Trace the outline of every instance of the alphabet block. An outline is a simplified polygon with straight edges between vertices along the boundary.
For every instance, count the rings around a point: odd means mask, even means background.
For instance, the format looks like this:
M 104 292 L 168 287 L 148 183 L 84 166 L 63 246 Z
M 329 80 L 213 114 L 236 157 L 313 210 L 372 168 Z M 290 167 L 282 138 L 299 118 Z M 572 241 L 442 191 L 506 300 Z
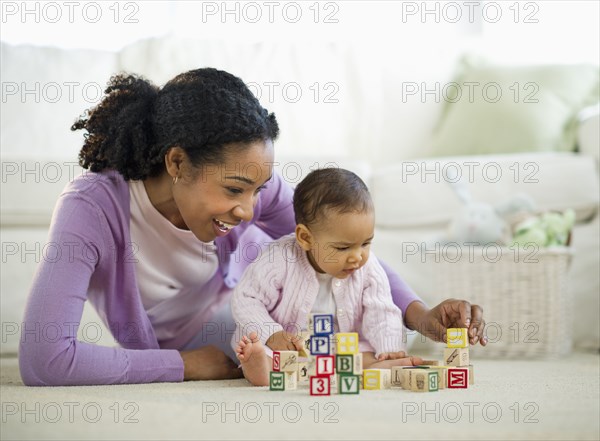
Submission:
M 302 349 L 298 351 L 298 355 L 299 357 L 308 358 L 311 356 L 310 349 L 310 333 L 307 331 L 301 331 L 299 335 L 298 336 L 302 345 Z
M 297 372 L 276 372 L 270 371 L 270 391 L 278 391 L 293 390 L 297 389 Z
M 432 370 L 426 369 L 422 369 L 420 370 L 416 370 L 410 374 L 410 382 L 409 386 L 410 390 L 415 391 L 421 392 L 432 391 L 438 391 L 439 376 L 437 372 Z
M 305 361 L 307 362 L 299 362 L 298 365 L 298 381 L 299 383 L 303 383 L 307 382 L 309 378 L 308 369 L 309 362 Z
M 359 340 L 358 333 L 335 333 L 336 343 L 336 354 L 355 354 L 359 352 Z
M 330 386 L 331 388 L 330 380 L 329 376 L 318 377 L 320 376 L 310 376 L 310 396 L 327 396 L 331 394 Z
M 363 371 L 362 368 L 362 352 L 357 354 L 350 354 L 336 355 L 336 372 L 339 374 L 348 374 L 361 375 Z
M 465 348 L 469 346 L 468 337 L 468 328 L 447 328 L 447 348 Z
M 424 361 L 420 364 L 423 366 L 439 366 L 440 364 L 441 363 L 437 360 L 422 360 Z
M 444 348 L 444 365 L 449 366 L 469 366 L 469 348 Z
M 386 389 L 391 388 L 391 369 L 364 369 L 363 374 L 363 386 L 365 390 L 373 390 Z
M 447 371 L 448 367 L 442 366 L 436 366 L 431 368 L 438 373 L 438 389 L 444 389 L 446 388 L 447 376 Z
M 331 348 L 331 343 L 329 335 L 320 336 L 318 335 L 313 335 L 310 340 L 310 351 L 312 355 L 329 355 Z
M 464 368 L 453 368 L 455 367 L 447 369 L 447 388 L 451 389 L 460 388 L 467 388 L 469 383 L 468 376 L 469 371 L 468 367 Z
M 334 323 L 332 314 L 308 314 L 308 329 L 310 333 L 314 336 L 321 336 L 333 334 L 333 323 Z
M 469 371 L 468 375 L 469 379 L 469 385 L 473 385 L 474 383 L 474 369 L 473 365 L 469 365 Z
M 272 362 L 273 366 L 273 371 L 280 372 L 298 372 L 298 351 L 273 351 L 273 358 Z
M 360 376 L 351 374 L 340 374 L 338 380 L 339 385 L 338 390 L 340 394 L 359 394 L 360 386 L 359 387 L 360 381 Z
M 331 355 L 324 356 L 316 356 L 316 376 L 322 376 L 333 375 L 335 372 L 335 356 Z

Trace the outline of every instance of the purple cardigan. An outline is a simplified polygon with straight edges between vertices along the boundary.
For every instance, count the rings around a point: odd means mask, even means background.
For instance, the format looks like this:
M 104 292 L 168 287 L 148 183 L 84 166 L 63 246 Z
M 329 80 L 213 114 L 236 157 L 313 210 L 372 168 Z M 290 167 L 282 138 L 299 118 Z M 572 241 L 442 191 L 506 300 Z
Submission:
M 22 379 L 26 385 L 87 385 L 183 381 L 184 365 L 178 350 L 202 329 L 203 322 L 194 320 L 178 340 L 159 343 L 142 304 L 135 273 L 135 262 L 131 252 L 129 187 L 127 183 L 118 172 L 111 171 L 100 173 L 86 173 L 69 183 L 59 198 L 51 222 L 48 242 L 52 244 L 51 251 L 39 265 L 32 283 L 25 314 L 19 351 L 19 363 Z M 250 262 L 249 258 L 233 258 L 236 249 L 250 243 L 263 243 L 267 237 L 275 239 L 292 232 L 295 226 L 292 203 L 293 189 L 275 173 L 274 178 L 261 193 L 254 211 L 254 219 L 237 227 L 226 236 L 215 240 L 219 261 L 219 269 L 210 284 L 216 288 L 212 296 L 229 295 Z M 86 299 L 90 301 L 121 347 L 106 347 L 77 341 L 77 331 Z M 389 278 L 395 304 L 404 312 L 411 302 L 420 299 L 394 272 L 384 266 Z

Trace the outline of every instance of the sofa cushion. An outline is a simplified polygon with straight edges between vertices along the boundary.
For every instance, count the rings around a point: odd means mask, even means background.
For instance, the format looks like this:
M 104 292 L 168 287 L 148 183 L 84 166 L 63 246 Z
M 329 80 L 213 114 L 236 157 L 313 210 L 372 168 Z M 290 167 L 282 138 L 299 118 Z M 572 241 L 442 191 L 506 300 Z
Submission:
M 470 58 L 464 58 L 459 67 L 459 72 L 452 84 L 446 85 L 445 107 L 432 141 L 434 156 L 466 155 L 536 151 L 575 151 L 578 112 L 584 107 L 598 102 L 599 74 L 598 67 L 590 65 L 496 66 Z
M 79 115 L 96 104 L 101 99 L 108 80 L 117 70 L 118 55 L 114 52 L 90 50 L 68 50 L 56 48 L 30 46 L 26 45 L 14 46 L 1 43 L 1 74 L 3 91 L 2 95 L 1 134 L 2 154 L 16 154 L 33 158 L 75 158 L 82 144 L 83 138 L 81 131 L 75 132 L 70 131 L 71 126 Z
M 539 153 L 506 155 L 455 157 L 407 161 L 377 170 L 372 174 L 371 183 L 377 217 L 377 226 L 387 228 L 396 228 L 432 225 L 446 225 L 462 204 L 451 187 L 444 179 L 444 171 L 452 167 L 459 171 L 467 183 L 474 200 L 496 205 L 507 201 L 516 193 L 524 193 L 531 196 L 539 210 L 562 210 L 573 207 L 579 221 L 592 217 L 598 211 L 599 183 L 594 157 L 568 153 Z

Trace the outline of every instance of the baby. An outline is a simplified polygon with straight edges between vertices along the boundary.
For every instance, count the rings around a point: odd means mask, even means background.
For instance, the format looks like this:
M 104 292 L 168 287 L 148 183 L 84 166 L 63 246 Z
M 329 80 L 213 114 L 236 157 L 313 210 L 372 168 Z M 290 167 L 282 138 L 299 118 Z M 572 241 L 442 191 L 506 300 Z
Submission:
M 295 233 L 273 242 L 260 258 L 247 268 L 232 297 L 232 313 L 237 326 L 232 342 L 246 378 L 254 385 L 264 386 L 269 384 L 272 350 L 301 350 L 301 343 L 297 335 L 301 329 L 305 329 L 309 313 L 325 313 L 334 315 L 334 332 L 358 332 L 364 367 L 389 368 L 394 365 L 419 364 L 417 359 L 404 359 L 402 311 L 393 303 L 387 276 L 377 260 L 369 257 L 375 222 L 373 202 L 365 184 L 356 174 L 343 169 L 327 168 L 313 171 L 296 187 L 293 200 L 296 222 Z

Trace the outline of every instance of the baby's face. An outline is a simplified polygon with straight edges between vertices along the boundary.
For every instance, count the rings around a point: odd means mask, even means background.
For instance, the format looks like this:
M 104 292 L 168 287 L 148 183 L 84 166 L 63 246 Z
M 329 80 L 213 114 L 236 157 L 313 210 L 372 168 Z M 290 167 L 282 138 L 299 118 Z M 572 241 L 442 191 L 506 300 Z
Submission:
M 308 254 L 311 264 L 318 272 L 325 273 L 341 279 L 347 278 L 355 271 L 366 263 L 369 257 L 370 246 L 374 235 L 374 212 L 356 213 L 346 213 L 342 214 L 330 211 L 325 219 L 316 226 L 311 228 L 313 241 Z

